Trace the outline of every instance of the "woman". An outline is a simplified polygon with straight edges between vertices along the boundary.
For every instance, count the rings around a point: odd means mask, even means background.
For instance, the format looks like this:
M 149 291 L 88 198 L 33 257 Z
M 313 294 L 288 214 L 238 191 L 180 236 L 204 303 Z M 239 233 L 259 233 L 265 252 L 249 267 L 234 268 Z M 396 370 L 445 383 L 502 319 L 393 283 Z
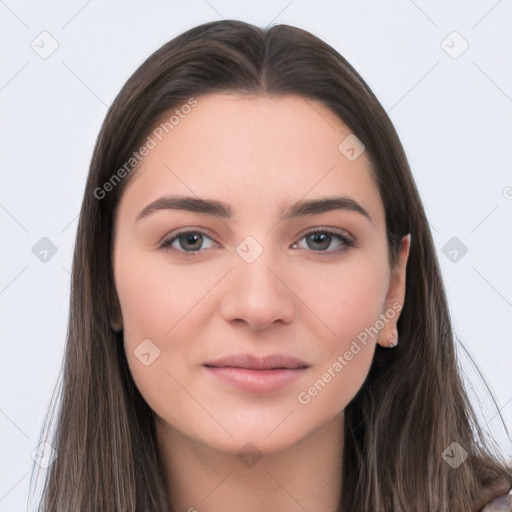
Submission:
M 58 455 L 49 470 L 39 511 L 81 510 L 132 511 L 308 510 L 313 511 L 449 511 L 512 510 L 509 492 L 512 482 L 512 466 L 489 448 L 476 421 L 457 370 L 448 305 L 426 216 L 398 136 L 380 103 L 356 71 L 335 50 L 304 30 L 284 25 L 264 30 L 239 21 L 221 21 L 198 26 L 171 40 L 146 60 L 126 83 L 107 114 L 95 148 L 80 215 L 73 266 L 70 315 L 60 410 L 52 446 Z

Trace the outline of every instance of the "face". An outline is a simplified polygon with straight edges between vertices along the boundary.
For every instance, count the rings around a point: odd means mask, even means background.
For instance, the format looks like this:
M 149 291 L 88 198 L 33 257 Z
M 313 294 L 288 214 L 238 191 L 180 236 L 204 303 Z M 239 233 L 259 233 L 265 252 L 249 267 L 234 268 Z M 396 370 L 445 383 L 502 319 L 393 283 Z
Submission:
M 377 339 L 396 325 L 405 291 L 404 280 L 405 259 L 399 269 L 389 269 L 384 209 L 364 151 L 358 156 L 344 140 L 351 132 L 332 112 L 319 103 L 294 96 L 274 98 L 214 94 L 197 98 L 197 105 L 167 133 L 163 131 L 125 189 L 116 214 L 114 246 L 114 277 L 121 310 L 126 355 L 132 376 L 142 396 L 156 414 L 158 425 L 190 439 L 233 454 L 250 441 L 262 452 L 276 452 L 296 444 L 341 415 L 368 375 Z M 321 202 L 327 198 L 346 198 L 341 201 Z M 192 200 L 177 202 L 178 195 Z M 309 207 L 296 206 L 311 201 Z M 206 205 L 199 200 L 216 201 Z

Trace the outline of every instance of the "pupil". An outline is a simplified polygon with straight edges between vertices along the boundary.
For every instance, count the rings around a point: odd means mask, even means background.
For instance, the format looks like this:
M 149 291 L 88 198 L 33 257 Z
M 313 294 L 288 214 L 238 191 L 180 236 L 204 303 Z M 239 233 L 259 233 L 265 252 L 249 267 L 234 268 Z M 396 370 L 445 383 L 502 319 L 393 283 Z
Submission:
M 189 235 L 184 235 L 183 238 L 185 238 L 187 244 L 194 245 L 194 242 L 201 241 L 202 237 L 201 235 L 197 234 L 187 234 Z
M 328 247 L 330 243 L 330 239 L 331 235 L 323 233 L 316 233 L 311 235 L 312 238 L 314 243 L 320 243 L 322 248 L 324 249 Z

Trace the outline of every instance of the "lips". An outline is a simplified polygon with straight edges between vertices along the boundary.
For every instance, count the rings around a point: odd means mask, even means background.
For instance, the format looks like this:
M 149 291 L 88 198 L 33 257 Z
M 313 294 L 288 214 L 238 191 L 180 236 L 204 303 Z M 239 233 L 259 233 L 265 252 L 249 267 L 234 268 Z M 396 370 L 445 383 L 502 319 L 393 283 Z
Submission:
M 309 366 L 306 362 L 296 357 L 283 354 L 272 354 L 264 356 L 257 356 L 250 354 L 233 354 L 214 359 L 205 363 L 204 366 L 218 368 L 228 367 L 252 370 L 259 370 L 298 369 L 308 368 Z
M 264 356 L 257 356 L 250 354 L 234 354 L 213 359 L 203 365 L 208 376 L 231 388 L 236 388 L 245 392 L 253 393 L 275 393 L 283 390 L 302 377 L 309 367 L 307 363 L 301 359 L 293 356 L 282 354 L 272 354 Z

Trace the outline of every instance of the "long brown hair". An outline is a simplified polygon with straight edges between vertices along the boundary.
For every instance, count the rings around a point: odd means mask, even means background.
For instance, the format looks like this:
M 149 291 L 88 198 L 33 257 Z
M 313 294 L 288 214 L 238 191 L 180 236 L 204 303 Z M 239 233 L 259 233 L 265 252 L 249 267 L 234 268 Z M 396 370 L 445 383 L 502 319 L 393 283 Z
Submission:
M 479 426 L 460 377 L 446 296 L 426 215 L 399 138 L 383 107 L 355 69 L 334 49 L 306 31 L 283 24 L 264 29 L 236 20 L 206 23 L 177 36 L 152 54 L 130 77 L 108 111 L 95 145 L 80 214 L 72 269 L 69 323 L 59 398 L 60 402 L 54 435 L 50 443 L 59 455 L 47 471 L 39 512 L 91 511 L 113 511 L 161 512 L 169 510 L 162 468 L 156 446 L 154 415 L 138 391 L 128 369 L 121 333 L 113 332 L 110 320 L 120 313 L 113 279 L 112 256 L 113 225 L 119 200 L 134 172 L 127 164 L 163 115 L 203 94 L 228 91 L 273 96 L 292 94 L 321 102 L 335 112 L 365 146 L 385 209 L 390 266 L 396 264 L 401 238 L 411 232 L 412 238 L 407 272 L 405 301 L 398 323 L 400 344 L 392 351 L 377 347 L 367 380 L 345 410 L 345 431 L 341 510 L 364 512 L 474 512 L 494 493 L 507 492 L 512 480 L 512 466 L 493 451 Z M 456 470 L 444 461 L 442 452 L 456 441 L 469 455 Z

